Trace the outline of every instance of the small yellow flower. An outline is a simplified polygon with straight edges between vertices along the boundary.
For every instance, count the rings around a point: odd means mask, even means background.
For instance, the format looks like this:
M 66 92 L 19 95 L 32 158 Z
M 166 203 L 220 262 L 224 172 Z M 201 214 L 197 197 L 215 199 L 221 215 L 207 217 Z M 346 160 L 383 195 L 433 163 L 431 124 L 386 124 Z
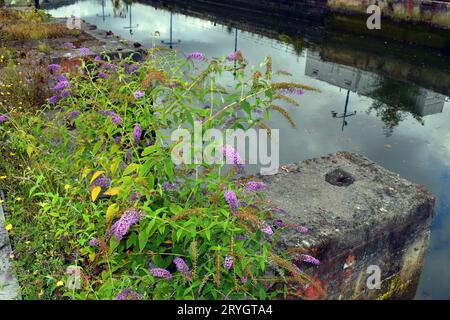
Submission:
M 10 152 L 10 156 L 15 156 L 16 154 L 12 152 Z
M 5 226 L 5 228 L 7 231 L 11 231 L 13 227 L 12 224 L 9 224 Z
M 62 281 L 58 281 L 56 284 L 57 287 L 60 287 L 64 285 L 64 282 Z
M 21 197 L 16 197 L 16 201 L 21 201 L 24 199 Z
M 3 180 L 7 178 L 7 176 L 0 176 L 0 180 Z
M 0 199 L 0 204 L 3 204 L 4 202 L 4 200 L 2 199 Z
M 64 187 L 65 190 L 67 190 L 71 188 L 72 187 L 68 184 L 67 183 Z

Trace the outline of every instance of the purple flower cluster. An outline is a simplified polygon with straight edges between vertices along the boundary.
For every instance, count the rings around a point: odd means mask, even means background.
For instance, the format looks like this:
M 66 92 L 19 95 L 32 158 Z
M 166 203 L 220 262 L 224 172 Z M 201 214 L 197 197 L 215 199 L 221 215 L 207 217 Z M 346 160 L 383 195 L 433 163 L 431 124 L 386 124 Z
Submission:
M 263 189 L 267 186 L 266 185 L 264 182 L 258 181 L 250 181 L 246 183 L 244 187 L 245 189 L 246 190 L 251 192 L 254 191 L 258 191 Z
M 114 137 L 114 144 L 118 145 L 121 144 L 122 140 L 122 137 L 119 135 L 118 135 Z
M 93 181 L 92 186 L 99 186 L 103 189 L 101 190 L 105 190 L 109 188 L 111 184 L 111 179 L 106 177 L 102 177 L 102 176 L 97 178 Z
M 226 158 L 228 164 L 233 164 L 239 169 L 243 169 L 244 167 L 244 163 L 237 151 L 237 150 L 230 146 L 226 145 L 221 147 L 221 152 Z
M 242 276 L 241 279 L 242 284 L 246 284 L 248 280 L 247 276 Z
M 1 114 L 0 117 L 0 124 L 6 122 L 8 119 L 8 115 L 6 114 Z
M 53 88 L 54 91 L 61 91 L 54 95 L 47 99 L 50 104 L 55 104 L 61 99 L 67 98 L 71 93 L 69 90 L 65 90 L 70 84 L 69 79 L 66 74 L 62 73 L 58 75 L 54 75 L 53 77 L 56 81 L 56 83 L 54 87 Z M 51 73 L 56 72 L 61 70 L 61 66 L 57 64 L 49 64 L 48 69 Z
M 138 124 L 134 127 L 133 132 L 133 141 L 136 146 L 140 141 L 142 136 L 142 130 L 139 124 Z
M 53 90 L 58 91 L 62 90 L 63 89 L 64 89 L 69 86 L 69 82 L 65 80 L 57 82 L 55 86 L 54 85 Z
M 227 55 L 226 59 L 229 61 L 236 61 L 238 56 L 238 51 L 234 51 L 236 52 L 233 52 Z
M 303 234 L 304 234 L 308 233 L 309 229 L 307 227 L 303 226 L 297 226 L 297 231 Z
M 229 190 L 224 193 L 224 197 L 229 206 L 232 213 L 235 214 L 237 213 L 238 209 L 238 200 L 236 195 L 233 190 Z
M 233 258 L 230 256 L 228 255 L 225 257 L 224 264 L 225 269 L 230 270 L 232 268 L 233 264 Z
M 80 48 L 80 54 L 81 56 L 85 56 L 89 54 L 89 49 L 87 48 Z
M 285 225 L 283 221 L 279 219 L 275 220 L 274 219 L 273 225 L 276 227 L 281 228 L 279 227 L 284 227 Z
M 100 243 L 98 239 L 94 238 L 93 237 L 90 241 L 89 239 L 89 246 L 94 247 L 99 246 Z
M 140 98 L 144 96 L 144 92 L 140 90 L 136 90 L 133 94 L 133 95 L 136 99 Z
M 178 271 L 180 271 L 187 280 L 190 276 L 190 270 L 188 266 L 185 261 L 181 258 L 180 257 L 176 257 L 173 261 Z
M 151 274 L 155 277 L 168 279 L 168 280 L 172 278 L 172 276 L 170 272 L 168 270 L 160 268 L 153 268 L 149 270 L 150 274 Z
M 95 55 L 94 61 L 102 61 L 102 59 L 98 54 L 96 57 Z
M 52 72 L 59 71 L 61 70 L 61 66 L 58 64 L 50 64 L 47 68 L 48 71 Z
M 266 226 L 262 229 L 260 230 L 264 233 L 270 236 L 273 235 L 273 231 L 271 227 L 267 225 L 268 226 Z
M 309 255 L 305 254 L 298 254 L 300 255 L 296 255 L 296 260 L 304 261 L 304 262 L 312 264 L 318 266 L 316 265 L 320 265 L 320 261 L 317 259 Z
M 107 233 L 106 238 L 108 239 L 114 234 L 116 241 L 122 240 L 124 236 L 128 231 L 131 226 L 139 221 L 144 217 L 144 213 L 133 208 L 132 208 L 125 211 L 120 218 L 111 228 Z
M 243 235 L 239 235 L 234 238 L 237 240 L 239 240 L 244 241 L 248 239 L 248 236 L 245 234 L 241 234 Z
M 74 110 L 70 112 L 69 115 L 69 119 L 72 121 L 76 119 L 79 115 L 79 112 L 76 110 Z
M 104 72 L 99 72 L 97 75 L 98 78 L 105 79 L 107 76 L 108 75 Z
M 140 294 L 129 289 L 130 288 L 125 288 L 116 296 L 114 300 L 142 300 L 143 298 L 144 297 Z
M 191 60 L 206 61 L 208 61 L 207 60 L 204 54 L 200 52 L 193 52 L 187 55 L 187 59 Z
M 128 66 L 126 71 L 128 74 L 132 74 L 139 69 L 139 65 L 131 65 L 129 66 Z
M 176 189 L 179 185 L 179 183 L 172 183 L 165 181 L 167 182 L 164 182 L 161 186 L 162 190 L 165 191 L 172 191 Z
M 118 115 L 114 112 L 109 110 L 103 110 L 99 112 L 105 116 L 110 117 L 113 123 L 117 125 L 122 123 L 123 121 L 123 119 Z

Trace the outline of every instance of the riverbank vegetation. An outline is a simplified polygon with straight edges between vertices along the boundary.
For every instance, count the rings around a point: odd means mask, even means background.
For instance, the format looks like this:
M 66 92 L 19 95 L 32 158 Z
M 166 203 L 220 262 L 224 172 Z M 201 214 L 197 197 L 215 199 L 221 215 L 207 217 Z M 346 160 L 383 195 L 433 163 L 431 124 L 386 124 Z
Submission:
M 295 297 L 302 297 L 312 290 L 321 298 L 326 294 L 304 271 L 320 262 L 305 251 L 285 253 L 275 250 L 279 231 L 285 228 L 296 228 L 300 232 L 307 232 L 306 227 L 286 226 L 280 221 L 273 221 L 272 214 L 276 209 L 260 193 L 265 184 L 248 176 L 239 156 L 231 146 L 217 147 L 220 155 L 235 163 L 230 168 L 217 164 L 174 164 L 170 155 L 178 142 L 171 142 L 167 132 L 180 127 L 192 128 L 195 122 L 201 123 L 203 129 L 222 128 L 246 129 L 257 126 L 270 130 L 267 124 L 271 111 L 279 112 L 291 122 L 289 112 L 279 105 L 280 101 L 297 104 L 295 97 L 315 88 L 277 79 L 288 72 L 273 73 L 270 57 L 251 71 L 242 53 L 238 51 L 220 59 L 207 57 L 198 51 L 184 56 L 163 48 L 155 48 L 144 54 L 110 60 L 109 55 L 89 56 L 87 48 L 78 48 L 82 54 L 78 68 L 69 72 L 62 64 L 50 64 L 39 72 L 48 81 L 46 90 L 35 92 L 13 54 L 2 55 L 0 118 L 0 188 L 6 192 L 6 204 L 9 213 L 5 226 L 12 240 L 13 250 L 11 258 L 16 268 L 23 299 L 265 299 L 293 297 L 291 287 L 295 287 Z

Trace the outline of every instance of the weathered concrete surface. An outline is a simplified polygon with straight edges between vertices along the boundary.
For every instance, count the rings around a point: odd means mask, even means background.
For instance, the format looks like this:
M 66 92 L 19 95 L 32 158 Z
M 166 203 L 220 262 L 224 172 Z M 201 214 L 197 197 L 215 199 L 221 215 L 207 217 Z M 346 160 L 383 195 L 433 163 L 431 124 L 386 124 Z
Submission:
M 435 197 L 419 185 L 414 184 L 383 168 L 364 157 L 353 153 L 342 152 L 282 167 L 278 175 L 260 177 L 268 186 L 265 193 L 275 206 L 282 209 L 276 212 L 274 219 L 281 219 L 283 223 L 306 226 L 310 231 L 306 234 L 301 234 L 294 228 L 282 228 L 279 249 L 287 253 L 287 248 L 308 248 L 321 262 L 320 266 L 312 268 L 301 262 L 295 264 L 303 269 L 308 268 L 318 279 L 327 293 L 327 299 L 409 299 L 414 298 L 430 236 L 430 229 L 434 216 Z M 351 175 L 354 180 L 353 184 L 342 183 L 343 186 L 332 185 L 326 181 L 326 175 L 338 168 Z M 379 266 L 381 273 L 381 289 L 368 289 L 366 282 L 371 273 L 366 273 L 371 265 Z
M 12 264 L 10 260 L 11 251 L 11 247 L 8 233 L 5 229 L 4 225 L 5 219 L 4 206 L 0 203 L 0 300 L 12 300 L 20 298 L 19 291 L 19 284 L 15 275 L 14 270 Z M 3 199 L 3 194 L 0 189 L 0 199 Z

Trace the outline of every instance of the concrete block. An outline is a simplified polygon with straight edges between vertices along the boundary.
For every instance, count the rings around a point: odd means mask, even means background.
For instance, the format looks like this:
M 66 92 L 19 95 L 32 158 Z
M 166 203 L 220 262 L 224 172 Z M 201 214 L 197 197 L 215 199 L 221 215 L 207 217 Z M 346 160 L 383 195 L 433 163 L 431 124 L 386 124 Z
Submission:
M 307 249 L 322 262 L 316 267 L 294 260 L 296 265 L 314 276 L 324 288 L 327 294 L 326 299 L 414 299 L 430 237 L 430 230 L 434 215 L 435 197 L 422 186 L 412 183 L 389 171 L 360 155 L 346 152 L 333 154 L 281 167 L 280 174 L 260 177 L 267 185 L 265 193 L 275 209 L 275 219 L 280 219 L 285 224 L 306 226 L 310 231 L 304 235 L 294 228 L 281 228 L 281 237 L 277 245 L 280 251 Z M 378 267 L 380 271 L 380 288 L 374 288 L 373 276 Z

